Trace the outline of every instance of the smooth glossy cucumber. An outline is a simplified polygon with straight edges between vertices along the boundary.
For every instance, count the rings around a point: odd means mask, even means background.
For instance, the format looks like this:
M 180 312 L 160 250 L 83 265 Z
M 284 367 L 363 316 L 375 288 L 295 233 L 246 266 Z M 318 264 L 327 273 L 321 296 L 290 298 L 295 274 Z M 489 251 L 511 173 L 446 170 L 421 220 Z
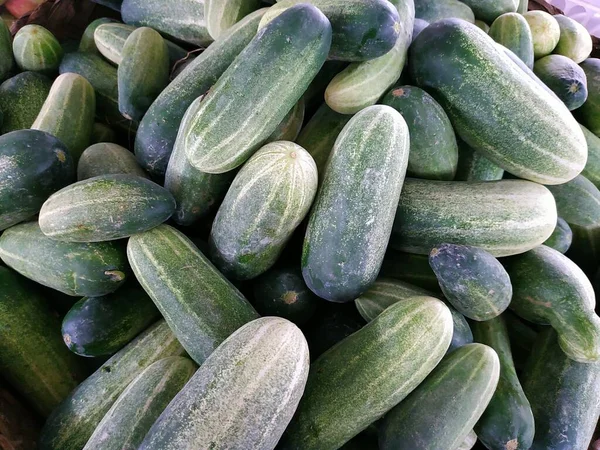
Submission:
M 63 51 L 56 37 L 47 29 L 39 25 L 30 24 L 23 27 L 16 33 L 13 42 L 13 51 L 16 62 L 20 69 L 24 71 L 33 71 L 51 74 L 56 72 L 63 56 Z
M 95 42 L 94 36 L 97 28 L 104 24 L 115 23 L 115 19 L 105 17 L 103 18 L 99 18 L 89 23 L 89 24 L 85 29 L 79 44 L 78 51 L 83 52 L 87 52 L 96 54 L 100 53 L 98 48 Z
M 586 72 L 570 59 L 561 55 L 549 55 L 535 61 L 534 72 L 563 102 L 570 111 L 578 108 L 584 104 L 588 96 Z
M 596 58 L 589 58 L 580 64 L 586 75 L 588 88 L 588 98 L 584 104 L 578 111 L 580 120 L 591 132 L 600 138 L 600 59 Z
M 122 174 L 128 174 L 148 178 L 148 176 L 138 164 L 133 153 L 120 145 L 103 141 L 103 142 L 92 145 L 84 151 L 78 163 L 77 170 L 77 177 L 79 181 L 103 175 Z
M 600 138 L 582 125 L 580 125 L 586 139 L 588 146 L 588 159 L 586 165 L 581 174 L 590 181 L 598 188 L 600 185 Z
M 555 15 L 554 17 L 560 28 L 560 37 L 558 43 L 554 49 L 554 53 L 568 57 L 576 63 L 581 63 L 588 57 L 592 51 L 593 47 L 592 39 L 590 34 L 584 26 L 575 20 L 564 15 Z
M 38 115 L 50 91 L 52 83 L 50 79 L 43 75 L 35 72 L 23 72 L 5 81 L 0 87 L 0 108 L 3 114 L 3 119 L 0 129 L 3 134 L 17 130 L 30 128 Z
M 514 12 L 510 12 L 501 15 L 494 20 L 490 28 L 489 34 L 495 41 L 509 49 L 516 55 L 532 70 L 534 63 L 534 56 L 533 37 L 527 20 L 520 14 Z
M 568 223 L 562 218 L 558 216 L 557 224 L 552 234 L 543 244 L 554 249 L 558 251 L 563 254 L 567 252 L 571 245 L 573 238 L 573 233 Z

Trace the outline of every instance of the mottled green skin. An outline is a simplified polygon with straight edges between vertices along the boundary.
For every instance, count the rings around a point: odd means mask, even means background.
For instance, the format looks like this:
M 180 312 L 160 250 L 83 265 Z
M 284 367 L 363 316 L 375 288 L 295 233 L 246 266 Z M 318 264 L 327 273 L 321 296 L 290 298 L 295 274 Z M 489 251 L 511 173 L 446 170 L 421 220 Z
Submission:
M 490 23 L 494 22 L 498 17 L 507 13 L 516 13 L 519 4 L 519 0 L 461 0 L 472 9 L 477 19 Z
M 363 328 L 343 340 L 323 354 L 312 364 L 304 395 L 297 411 L 280 444 L 281 450 L 333 450 L 337 449 L 382 416 L 402 400 L 425 379 L 442 358 L 450 343 L 452 334 L 452 319 L 449 309 L 439 300 L 429 297 L 414 297 L 390 307 Z
M 562 15 L 555 15 L 554 18 L 558 22 L 560 29 L 560 38 L 553 52 L 568 57 L 576 63 L 580 63 L 590 56 L 593 48 L 592 38 L 586 28 L 581 24 L 572 18 Z
M 490 450 L 527 450 L 531 447 L 535 430 L 534 419 L 530 404 L 519 381 L 513 361 L 508 332 L 502 315 L 489 321 L 472 323 L 472 328 L 475 341 L 489 346 L 495 350 L 498 355 L 500 363 L 500 376 L 497 388 L 487 408 L 475 427 L 475 431 L 479 439 Z
M 534 72 L 565 104 L 570 111 L 579 108 L 586 100 L 588 95 L 586 74 L 581 67 L 580 67 L 570 59 L 561 55 L 549 55 L 535 61 Z
M 456 172 L 458 160 L 458 148 L 455 134 L 448 116 L 434 98 L 421 89 L 413 86 L 400 86 L 389 91 L 381 101 L 381 103 L 392 107 L 402 114 L 407 123 L 410 136 L 410 151 L 407 172 L 407 176 L 426 179 L 443 180 L 453 180 Z
M 103 123 L 99 122 L 95 122 L 93 127 L 92 134 L 90 141 L 91 144 L 106 143 L 114 143 L 117 139 L 115 131 L 107 125 Z
M 504 175 L 504 170 L 492 162 L 486 157 L 480 153 L 473 150 L 463 141 L 458 139 L 458 148 L 459 154 L 456 173 L 454 180 L 457 181 L 494 181 L 501 180 Z
M 428 291 L 441 293 L 437 279 L 429 264 L 427 255 L 422 255 L 407 253 L 403 253 L 389 248 L 386 252 L 380 273 L 380 276 L 387 277 L 403 281 L 428 290 Z
M 39 222 L 41 230 L 47 237 L 66 242 L 100 242 L 121 239 L 153 228 L 168 220 L 175 210 L 175 200 L 166 189 L 145 178 L 129 174 L 109 174 L 77 182 L 55 193 L 45 202 L 40 211 Z
M 86 297 L 77 302 L 67 313 L 62 322 L 62 335 L 65 345 L 73 352 L 84 357 L 93 357 L 111 355 L 118 351 L 159 318 L 160 314 L 151 300 L 143 290 L 135 284 L 128 284 L 112 294 L 98 297 Z
M 75 170 L 73 162 L 66 147 L 57 139 L 47 133 L 35 130 L 19 130 L 0 136 L 0 231 L 30 218 L 39 212 L 42 205 L 50 195 L 73 182 L 75 178 Z
M 139 374 L 123 392 L 103 418 L 88 441 L 83 450 L 137 450 L 150 428 L 170 402 L 195 373 L 197 366 L 188 358 L 177 356 L 172 356 L 160 360 L 152 364 Z
M 140 123 L 135 142 L 135 154 L 141 166 L 155 178 L 162 178 L 165 174 L 167 167 L 184 114 L 193 101 L 207 92 L 256 34 L 259 22 L 266 10 L 264 8 L 248 16 L 233 27 L 223 36 L 212 44 L 189 64 L 163 91 L 151 106 Z M 191 188 L 189 192 L 201 192 L 202 189 Z
M 400 0 L 389 1 L 385 0 L 281 0 L 268 10 L 263 18 L 259 27 L 261 29 L 289 8 L 301 3 L 307 3 L 319 8 L 331 23 L 333 34 L 328 59 L 346 61 L 366 61 L 383 56 L 393 48 L 401 32 L 402 34 L 400 21 L 407 18 L 400 18 L 398 11 L 395 7 Z
M 63 56 L 63 50 L 55 36 L 47 29 L 39 25 L 26 25 L 17 32 L 12 43 L 12 49 L 17 64 L 22 71 L 33 71 L 51 74 L 56 72 Z
M 266 317 L 252 321 L 235 332 L 217 348 L 159 417 L 140 446 L 138 450 L 168 450 L 223 449 L 235 450 L 258 449 L 270 450 L 274 449 L 294 413 L 303 393 L 309 370 L 309 355 L 308 346 L 302 332 L 290 322 L 282 318 Z
M 237 174 L 222 203 L 213 222 L 209 240 L 212 261 L 226 276 L 240 280 L 252 279 L 267 271 L 277 260 L 294 231 L 308 213 L 317 192 L 318 178 L 316 165 L 308 152 L 296 144 L 285 141 L 279 141 L 266 145 L 253 155 Z
M 296 142 L 310 153 L 316 164 L 320 181 L 322 181 L 327 161 L 339 134 L 353 116 L 340 114 L 334 111 L 324 102 L 300 132 Z
M 324 93 L 328 84 L 333 78 L 336 75 L 349 64 L 345 62 L 332 60 L 325 62 L 321 69 L 308 87 L 303 97 L 306 105 L 306 116 L 311 117 L 315 114 L 318 108 L 323 104 L 324 98 Z
M 529 25 L 532 33 L 534 48 L 534 55 L 536 60 L 552 53 L 559 41 L 560 35 L 560 28 L 555 17 L 544 11 L 534 10 L 536 11 L 529 11 L 523 14 Z
M 538 333 L 527 323 L 521 319 L 509 309 L 502 316 L 506 325 L 510 341 L 514 364 L 520 375 L 528 360 Z
M 444 450 L 457 448 L 469 434 L 489 403 L 498 383 L 500 368 L 499 358 L 493 348 L 480 344 L 468 344 L 448 354 L 423 382 L 403 401 L 386 415 L 379 429 L 379 449 L 384 450 L 407 448 L 418 450 Z
M 65 73 L 56 78 L 40 111 L 31 128 L 48 132 L 62 141 L 68 149 L 76 164 L 83 152 L 90 144 L 96 110 L 96 102 L 94 89 L 87 79 L 75 73 Z
M 268 142 L 281 141 L 289 141 L 294 142 L 299 134 L 304 120 L 305 110 L 305 105 L 302 97 L 292 108 L 269 137 L 267 140 Z
M 59 321 L 45 299 L 34 284 L 16 274 L 8 268 L 0 267 L 0 370 L 3 376 L 29 403 L 40 414 L 45 417 L 85 378 L 86 370 L 81 360 L 67 350 L 59 337 Z
M 403 185 L 409 155 L 409 132 L 406 123 L 400 114 L 389 106 L 375 105 L 364 109 L 353 117 L 338 136 L 328 162 L 322 184 L 310 216 L 302 253 L 302 269 L 304 278 L 309 288 L 319 296 L 330 301 L 345 302 L 354 300 L 374 282 L 380 270 L 389 239 L 400 193 Z
M 538 184 L 521 180 L 455 182 L 407 179 L 400 199 L 390 242 L 393 248 L 406 252 L 428 255 L 432 248 L 442 243 L 460 244 L 480 247 L 495 256 L 505 256 L 522 253 L 543 243 L 553 232 L 557 219 L 556 205 L 553 196 L 547 188 Z
M 198 364 L 202 364 L 213 351 L 220 344 L 234 331 L 246 323 L 259 316 L 243 296 L 182 233 L 165 224 L 146 232 L 130 237 L 127 250 L 129 261 L 137 279 L 152 299 L 185 349 Z
M 586 75 L 588 91 L 588 98 L 578 112 L 581 121 L 591 132 L 600 137 L 600 59 L 596 58 L 589 58 L 580 64 Z
M 0 87 L 0 108 L 3 113 L 3 120 L 0 129 L 2 134 L 17 130 L 30 128 L 40 111 L 49 93 L 52 84 L 51 80 L 41 74 L 33 72 L 23 72 L 5 81 Z
M 457 19 L 446 19 L 431 25 L 425 29 L 413 43 L 410 53 L 410 68 L 413 79 L 436 98 L 448 114 L 458 135 L 473 149 L 482 153 L 499 166 L 522 178 L 545 184 L 561 184 L 575 177 L 584 168 L 587 157 L 587 147 L 584 136 L 577 123 L 568 110 L 557 98 L 539 87 L 531 77 L 524 75 L 521 69 L 510 62 L 510 58 L 493 40 L 477 27 Z
M 581 174 L 590 181 L 597 187 L 600 187 L 600 138 L 582 125 L 580 125 L 586 139 L 588 146 L 588 159 L 586 165 Z
M 305 324 L 315 313 L 319 300 L 308 288 L 305 284 L 300 270 L 295 268 L 270 269 L 253 283 L 254 305 L 259 313 L 264 316 L 278 316 L 289 320 L 299 326 Z
M 217 39 L 233 26 L 246 16 L 261 7 L 261 0 L 205 0 L 205 6 L 206 26 L 209 33 L 213 39 Z
M 71 393 L 52 413 L 43 427 L 39 444 L 39 450 L 81 450 L 107 412 L 130 383 L 151 364 L 169 356 L 179 356 L 185 354 L 183 349 L 165 322 L 160 321 L 141 334 L 134 340 L 107 361 Z
M 115 19 L 109 18 L 98 18 L 90 23 L 85 29 L 79 44 L 78 51 L 83 52 L 87 52 L 95 54 L 99 54 L 99 49 L 98 49 L 94 39 L 94 35 L 97 28 L 104 24 L 115 23 Z
M 26 277 L 71 296 L 101 296 L 113 292 L 124 282 L 129 270 L 125 253 L 120 242 L 74 243 L 56 241 L 45 236 L 36 222 L 29 222 L 11 227 L 0 236 L 0 257 L 4 263 Z
M 495 41 L 509 49 L 516 55 L 531 69 L 534 67 L 534 56 L 533 37 L 528 22 L 520 13 L 510 12 L 501 15 L 494 20 L 490 28 L 489 34 Z
M 474 24 L 475 18 L 473 11 L 465 3 L 455 0 L 415 0 L 416 18 L 424 20 L 430 23 L 433 23 L 446 18 L 457 18 Z
M 543 244 L 554 249 L 558 251 L 563 254 L 567 252 L 571 245 L 573 238 L 573 233 L 567 222 L 563 218 L 559 217 L 554 231 L 550 237 Z
M 113 143 L 102 142 L 89 146 L 83 153 L 78 163 L 77 170 L 77 178 L 79 181 L 103 175 L 118 174 L 128 174 L 148 178 L 148 176 L 138 164 L 133 153 L 121 146 Z
M 535 437 L 531 450 L 570 450 L 587 448 L 592 438 L 600 412 L 600 398 L 598 394 L 598 386 L 600 382 L 600 363 L 584 364 L 576 362 L 566 357 L 558 343 L 556 333 L 552 330 L 546 330 L 539 335 L 527 366 L 522 377 L 524 390 L 531 403 L 535 421 Z
M 540 246 L 522 255 L 509 259 L 505 263 L 513 285 L 513 296 L 510 308 L 525 320 L 543 325 L 551 325 L 558 333 L 560 346 L 568 357 L 576 361 L 585 363 L 600 361 L 600 319 L 594 311 L 596 303 L 593 287 L 583 271 L 568 258 L 550 247 Z
M 490 26 L 486 23 L 480 20 L 475 20 L 474 24 L 482 30 L 487 34 L 489 34 L 490 28 Z
M 590 276 L 594 275 L 600 256 L 600 191 L 591 181 L 580 175 L 573 180 L 562 185 L 550 187 L 550 189 L 556 201 L 558 213 L 569 225 L 573 233 L 572 243 L 567 256 L 583 269 Z
M 12 37 L 9 29 L 7 25 L 4 21 L 1 21 L 0 26 L 0 80 L 5 80 L 10 73 L 14 65 L 14 62 L 12 46 Z
M 498 316 L 507 309 L 511 301 L 512 289 L 510 278 L 501 263 L 488 252 L 480 248 L 462 245 L 448 244 L 444 243 L 433 248 L 430 253 L 429 262 L 438 279 L 442 291 L 445 297 L 457 310 L 468 318 L 477 321 L 486 321 Z
M 130 25 L 150 27 L 169 37 L 201 47 L 207 47 L 212 41 L 207 29 L 205 19 L 205 0 L 179 0 L 175 3 L 161 0 L 124 0 L 121 7 L 121 13 L 123 21 Z
M 199 105 L 186 133 L 177 138 L 182 139 L 188 161 L 197 169 L 209 173 L 223 173 L 234 169 L 246 161 L 268 138 L 289 111 L 300 98 L 325 61 L 331 42 L 331 25 L 325 16 L 316 8 L 308 4 L 300 4 L 286 10 L 260 31 L 237 57 L 210 90 Z M 288 36 L 297 36 L 292 41 Z

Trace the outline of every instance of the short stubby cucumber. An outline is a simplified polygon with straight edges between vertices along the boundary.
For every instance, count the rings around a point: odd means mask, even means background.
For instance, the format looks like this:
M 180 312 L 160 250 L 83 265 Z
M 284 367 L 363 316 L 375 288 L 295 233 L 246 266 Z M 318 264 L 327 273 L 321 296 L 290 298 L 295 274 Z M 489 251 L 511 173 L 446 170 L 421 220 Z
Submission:
M 513 12 L 504 14 L 495 19 L 490 28 L 489 35 L 497 42 L 512 51 L 532 70 L 534 63 L 534 56 L 533 37 L 528 23 L 522 15 Z
M 544 11 L 535 10 L 526 12 L 523 15 L 529 24 L 532 33 L 534 49 L 535 60 L 548 55 L 554 50 L 558 43 L 560 38 L 560 28 L 556 19 L 551 15 Z
M 555 15 L 554 18 L 558 22 L 560 29 L 560 37 L 557 45 L 554 50 L 554 53 L 568 57 L 576 63 L 581 63 L 591 54 L 593 47 L 592 39 L 590 34 L 584 26 L 575 20 L 564 15 Z
M 459 154 L 456 173 L 454 181 L 493 181 L 502 180 L 504 175 L 504 169 L 499 167 L 482 154 L 473 150 L 463 141 L 459 139 L 458 144 Z
M 101 142 L 90 146 L 84 151 L 79 160 L 77 168 L 77 178 L 79 181 L 103 175 L 122 174 L 128 174 L 148 178 L 148 176 L 138 164 L 134 155 L 127 149 L 117 144 L 105 142 Z
M 3 134 L 13 131 L 30 128 L 38 115 L 51 89 L 52 81 L 44 75 L 34 72 L 23 72 L 5 81 L 0 87 L 0 108 L 3 114 L 3 118 L 0 130 Z
M 535 61 L 534 72 L 563 102 L 569 110 L 575 110 L 584 104 L 588 96 L 586 72 L 570 59 L 561 55 L 549 55 Z
M 207 29 L 212 38 L 216 40 L 220 37 L 229 29 L 243 18 L 252 12 L 259 9 L 261 5 L 261 0 L 205 0 L 205 17 Z
M 26 25 L 19 30 L 16 34 L 13 41 L 13 52 L 18 66 L 24 71 L 33 71 L 51 74 L 56 72 L 63 56 L 63 51 L 58 40 L 50 31 L 39 25 Z
M 552 234 L 543 244 L 554 249 L 564 254 L 568 251 L 572 243 L 573 237 L 573 233 L 568 223 L 562 218 L 558 216 L 557 224 Z

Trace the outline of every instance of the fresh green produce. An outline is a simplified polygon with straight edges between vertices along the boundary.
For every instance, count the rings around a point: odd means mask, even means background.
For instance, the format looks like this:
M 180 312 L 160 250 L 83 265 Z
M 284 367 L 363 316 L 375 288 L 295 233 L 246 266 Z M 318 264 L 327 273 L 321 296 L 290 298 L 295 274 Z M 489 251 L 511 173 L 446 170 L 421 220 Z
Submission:
M 184 386 L 193 375 L 197 367 L 190 359 L 178 356 L 172 356 L 157 361 L 150 365 L 134 379 L 113 404 L 96 428 L 83 450 L 95 450 L 99 449 L 110 450 L 137 449 L 154 422 L 175 396 Z
M 380 276 L 401 280 L 414 285 L 426 289 L 431 292 L 437 292 L 441 293 L 436 275 L 431 268 L 428 261 L 428 256 L 400 252 L 388 247 L 380 273 Z
M 420 32 L 424 29 L 429 25 L 429 22 L 419 18 L 415 18 L 414 22 L 412 38 L 412 41 L 414 41 Z
M 588 98 L 579 110 L 579 116 L 582 122 L 591 132 L 600 137 L 600 59 L 596 58 L 589 58 L 580 64 L 586 75 L 588 91 Z
M 101 25 L 115 23 L 115 19 L 108 18 L 99 18 L 91 22 L 86 28 L 82 36 L 79 44 L 78 51 L 83 52 L 88 52 L 96 54 L 101 53 L 95 42 L 94 35 L 95 37 L 95 32 Z
M 12 47 L 13 49 L 12 37 L 9 29 L 5 22 L 1 20 L 0 27 L 0 80 L 5 80 L 8 76 L 12 69 L 14 64 L 13 52 Z
M 600 138 L 585 127 L 581 126 L 583 132 L 587 142 L 588 148 L 588 159 L 586 165 L 581 174 L 590 181 L 598 188 L 600 185 Z
M 416 18 L 422 19 L 429 23 L 433 23 L 446 18 L 456 18 L 464 20 L 471 23 L 475 23 L 475 17 L 472 9 L 462 2 L 457 0 L 415 0 Z
M 456 174 L 453 180 L 460 181 L 494 181 L 501 180 L 504 175 L 504 170 L 492 162 L 484 155 L 475 151 L 460 139 L 458 141 L 458 160 Z
M 564 105 L 554 96 L 539 88 L 536 82 L 524 74 L 490 38 L 475 26 L 456 19 L 448 19 L 432 24 L 423 31 L 411 46 L 410 66 L 412 75 L 419 86 L 429 90 L 446 110 L 459 136 L 476 151 L 481 152 L 493 162 L 519 177 L 546 184 L 561 184 L 575 177 L 584 168 L 587 157 L 587 147 L 584 136 L 575 120 Z
M 379 449 L 386 450 L 405 448 L 431 450 L 453 449 L 458 447 L 470 433 L 490 402 L 499 380 L 500 366 L 498 355 L 492 348 L 481 344 L 468 344 L 448 354 L 423 382 L 403 401 L 386 415 L 379 430 Z
M 105 142 L 101 142 L 88 147 L 83 153 L 78 163 L 77 172 L 77 177 L 79 181 L 103 175 L 118 174 L 126 174 L 135 175 L 139 177 L 148 178 L 148 176 L 138 164 L 133 154 L 125 148 L 117 144 Z
M 301 331 L 289 321 L 274 317 L 265 317 L 250 322 L 235 332 L 217 348 L 165 410 L 152 427 L 138 450 L 165 450 L 169 448 L 204 449 L 215 448 L 244 449 L 274 449 L 294 413 L 303 393 L 309 370 L 309 355 L 307 343 Z
M 524 14 L 528 9 L 529 0 L 519 0 L 519 4 L 517 12 L 521 14 Z
M 553 52 L 565 56 L 571 59 L 576 63 L 581 63 L 588 57 L 592 51 L 593 45 L 591 37 L 589 33 L 583 25 L 569 17 L 562 15 L 554 16 L 560 27 L 560 38 Z
M 569 110 L 573 110 L 579 108 L 586 100 L 588 95 L 586 74 L 581 67 L 580 67 L 570 59 L 561 55 L 549 55 L 535 61 L 534 71 L 537 76 L 549 87 L 553 90 L 558 97 L 565 103 Z
M 409 149 L 409 133 L 406 123 L 400 114 L 389 106 L 375 105 L 364 109 L 353 117 L 338 136 L 329 160 L 321 187 L 310 216 L 302 253 L 302 269 L 304 278 L 309 288 L 319 296 L 331 301 L 342 302 L 352 301 L 368 288 L 378 275 L 389 239 L 407 165 Z M 370 209 L 364 205 L 374 205 Z
M 463 441 L 455 450 L 470 450 L 474 447 L 477 442 L 477 436 L 473 430 L 467 434 Z
M 534 54 L 536 59 L 546 56 L 553 52 L 559 41 L 561 32 L 559 24 L 555 17 L 544 11 L 539 11 L 529 11 L 523 14 L 529 25 L 533 36 Z
M 18 66 L 24 71 L 33 71 L 51 74 L 57 71 L 63 56 L 63 51 L 58 41 L 50 31 L 39 25 L 30 25 L 23 26 L 16 34 L 12 44 L 14 56 Z
M 52 83 L 48 78 L 41 74 L 34 72 L 22 72 L 7 80 L 0 85 L 0 109 L 3 113 L 3 120 L 0 129 L 1 133 L 5 134 L 12 131 L 30 128 L 38 115 L 50 91 Z
M 464 0 L 462 1 L 472 9 L 477 19 L 485 22 L 492 23 L 500 16 L 507 13 L 515 13 L 517 10 L 519 0 Z
M 474 24 L 487 34 L 489 34 L 490 28 L 490 26 L 486 23 L 480 20 L 475 20 Z M 467 444 L 468 446 L 468 443 Z
M 563 218 L 559 217 L 554 231 L 550 237 L 543 244 L 554 249 L 558 251 L 563 254 L 567 252 L 571 245 L 573 238 L 573 233 L 567 222 Z
M 321 69 L 305 91 L 304 98 L 306 106 L 306 116 L 310 118 L 323 103 L 324 95 L 326 88 L 333 78 L 346 67 L 347 67 L 348 63 L 343 61 L 331 60 L 324 63 Z
M 229 29 L 250 13 L 260 8 L 261 4 L 261 0 L 205 0 L 205 5 L 206 27 L 211 37 L 216 40 L 220 37 Z
M 402 400 L 421 383 L 439 362 L 450 344 L 452 333 L 452 319 L 449 309 L 440 301 L 430 297 L 414 297 L 391 306 L 360 330 L 344 339 L 322 355 L 312 364 L 305 392 L 297 411 L 280 444 L 280 449 L 327 450 L 337 449 L 382 416 Z
M 283 141 L 295 141 L 299 134 L 304 120 L 305 110 L 305 104 L 302 97 L 292 108 L 269 137 L 267 140 L 268 142 Z
M 532 70 L 534 63 L 534 55 L 533 38 L 529 24 L 522 14 L 511 12 L 501 15 L 493 21 L 489 33 L 490 37 L 513 52 Z

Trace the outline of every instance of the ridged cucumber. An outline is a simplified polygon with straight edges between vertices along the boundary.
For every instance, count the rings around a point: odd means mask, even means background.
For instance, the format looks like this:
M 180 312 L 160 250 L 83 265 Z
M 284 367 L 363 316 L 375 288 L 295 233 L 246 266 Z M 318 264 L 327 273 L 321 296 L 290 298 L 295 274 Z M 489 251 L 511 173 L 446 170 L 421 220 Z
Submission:
M 592 39 L 590 34 L 584 26 L 575 20 L 564 15 L 555 15 L 554 17 L 560 28 L 560 37 L 558 43 L 554 49 L 554 53 L 568 57 L 578 64 L 582 62 L 589 57 L 592 51 L 593 47 Z
M 582 107 L 578 110 L 579 116 L 582 122 L 591 132 L 600 138 L 600 59 L 596 58 L 589 58 L 580 64 L 586 75 L 588 90 L 588 98 Z
M 567 252 L 571 245 L 573 238 L 573 233 L 567 222 L 562 218 L 558 216 L 557 224 L 552 234 L 543 244 L 554 249 L 558 251 L 563 254 Z
M 482 154 L 473 150 L 463 141 L 459 139 L 458 144 L 459 154 L 456 173 L 454 180 L 457 181 L 494 181 L 501 180 L 504 175 L 504 170 L 492 162 Z
M 476 20 L 472 9 L 462 2 L 455 0 L 415 0 L 416 17 L 429 23 L 433 23 L 446 18 L 457 18 L 472 23 Z
M 531 69 L 533 69 L 534 61 L 534 56 L 533 37 L 527 20 L 520 14 L 514 12 L 504 14 L 495 19 L 490 28 L 489 34 L 495 41 L 509 49 L 516 55 Z
M 492 23 L 500 16 L 507 13 L 516 13 L 519 0 L 463 0 L 463 2 L 473 10 L 476 18 L 485 22 Z
M 585 127 L 580 125 L 586 139 L 588 146 L 588 159 L 586 165 L 581 174 L 590 181 L 597 187 L 600 187 L 600 138 Z
M 216 40 L 220 37 L 229 29 L 243 18 L 252 12 L 259 9 L 261 5 L 261 0 L 205 0 L 205 8 L 206 26 L 208 31 L 212 38 Z
M 556 19 L 551 15 L 544 11 L 534 10 L 536 11 L 529 11 L 523 14 L 529 25 L 532 33 L 535 59 L 538 59 L 548 55 L 554 50 L 559 41 L 560 35 L 560 28 Z
M 419 18 L 415 18 L 413 29 L 412 40 L 413 42 L 422 30 L 429 26 L 429 22 Z
M 33 71 L 51 74 L 57 71 L 63 56 L 63 50 L 55 36 L 47 29 L 39 25 L 25 25 L 15 34 L 12 46 L 15 59 L 20 69 L 24 71 Z
M 521 14 L 523 14 L 528 11 L 528 6 L 529 0 L 519 0 L 519 4 L 517 12 Z
M 44 75 L 34 72 L 23 72 L 5 81 L 0 87 L 0 108 L 3 114 L 3 118 L 0 130 L 3 134 L 13 131 L 30 128 L 38 115 L 50 91 L 52 84 L 51 80 Z
M 561 55 L 549 55 L 535 61 L 534 72 L 563 102 L 570 111 L 578 108 L 584 104 L 588 96 L 586 72 L 570 59 Z
M 138 164 L 133 154 L 128 150 L 120 145 L 103 141 L 103 142 L 92 145 L 85 150 L 80 158 L 77 168 L 77 178 L 79 181 L 103 175 L 122 174 L 128 174 L 148 178 L 148 176 Z
M 12 37 L 9 29 L 6 23 L 2 20 L 0 27 L 0 80 L 5 80 L 8 76 L 12 69 L 14 64 L 14 60 L 12 46 Z

